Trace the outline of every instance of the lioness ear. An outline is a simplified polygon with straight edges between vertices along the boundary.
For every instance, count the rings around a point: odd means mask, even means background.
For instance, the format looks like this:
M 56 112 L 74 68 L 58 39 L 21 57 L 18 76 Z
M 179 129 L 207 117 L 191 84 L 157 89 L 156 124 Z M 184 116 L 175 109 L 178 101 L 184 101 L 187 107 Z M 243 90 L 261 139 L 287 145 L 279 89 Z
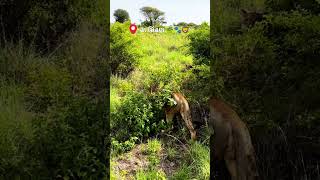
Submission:
M 240 12 L 241 15 L 245 17 L 248 13 L 245 9 L 241 9 Z

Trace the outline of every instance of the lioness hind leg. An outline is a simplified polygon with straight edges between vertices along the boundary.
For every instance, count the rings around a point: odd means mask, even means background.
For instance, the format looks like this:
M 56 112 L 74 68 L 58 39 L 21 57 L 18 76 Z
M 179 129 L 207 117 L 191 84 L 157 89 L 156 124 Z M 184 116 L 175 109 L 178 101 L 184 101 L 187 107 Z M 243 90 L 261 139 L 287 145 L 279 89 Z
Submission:
M 196 132 L 194 128 L 191 120 L 191 116 L 189 111 L 186 111 L 188 112 L 181 110 L 183 111 L 180 111 L 181 116 L 185 123 L 191 135 L 191 139 L 194 140 L 196 140 Z
M 239 175 L 237 171 L 237 163 L 234 144 L 234 139 L 231 132 L 229 131 L 228 139 L 227 144 L 226 150 L 225 151 L 224 158 L 226 165 L 231 177 L 231 180 L 239 180 L 238 177 Z
M 232 159 L 225 159 L 225 161 L 226 165 L 231 177 L 231 180 L 237 180 L 237 173 L 236 160 Z

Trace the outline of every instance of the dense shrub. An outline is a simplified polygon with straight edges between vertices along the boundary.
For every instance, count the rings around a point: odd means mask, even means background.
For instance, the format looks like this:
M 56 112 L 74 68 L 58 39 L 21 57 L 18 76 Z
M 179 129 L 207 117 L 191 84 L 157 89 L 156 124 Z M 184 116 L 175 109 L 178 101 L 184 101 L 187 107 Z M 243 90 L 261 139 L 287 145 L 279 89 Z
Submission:
M 1 36 L 1 42 L 7 40 L 12 41 L 10 40 L 18 41 L 22 38 L 25 39 L 26 44 L 34 44 L 37 48 L 37 50 L 42 51 L 49 52 L 57 47 L 67 36 L 69 31 L 76 29 L 80 22 L 85 19 L 89 20 L 98 26 L 102 26 L 106 24 L 104 23 L 106 13 L 104 8 L 105 2 L 101 0 L 95 1 L 93 2 L 85 0 L 75 0 L 49 1 L 29 0 L 21 2 L 20 0 L 16 0 L 12 1 L 6 1 L 0 5 L 0 17 L 2 24 L 0 28 L 1 35 L 3 32 L 5 36 Z
M 20 83 L 25 84 L 27 83 L 27 78 L 29 73 L 34 70 L 39 63 L 41 63 L 42 60 L 47 62 L 47 60 L 44 60 L 35 53 L 34 52 L 34 47 L 30 46 L 29 48 L 25 48 L 23 40 L 22 40 L 17 43 L 18 44 L 10 43 L 6 43 L 5 47 L 1 48 L 0 51 L 0 74 L 2 78 L 1 80 L 13 82 L 20 84 Z
M 32 147 L 33 152 L 38 152 L 34 155 L 41 160 L 39 170 L 48 173 L 44 176 L 56 177 L 83 178 L 101 178 L 105 173 L 105 164 L 100 160 L 103 145 L 101 139 L 100 141 L 102 131 L 101 127 L 102 123 L 101 118 L 101 111 L 98 104 L 85 97 L 76 97 L 70 98 L 67 106 L 50 110 L 47 116 L 39 117 L 35 120 L 36 132 L 36 142 Z M 34 172 L 36 176 L 39 173 Z
M 0 178 L 8 179 L 23 178 L 21 179 L 58 178 L 85 179 L 100 179 L 106 175 L 106 158 L 107 154 L 105 146 L 106 128 L 105 118 L 108 108 L 104 102 L 106 89 L 105 84 L 108 77 L 107 61 L 100 55 L 104 48 L 101 29 L 85 23 L 80 28 L 72 32 L 67 44 L 60 44 L 61 49 L 54 51 L 49 55 L 38 54 L 35 46 L 26 47 L 21 40 L 19 44 L 11 43 L 6 43 L 4 47 L 0 48 L 1 80 L 0 98 L 1 113 L 0 122 L 1 133 L 0 141 L 1 145 L 0 152 Z M 90 41 L 91 43 L 84 43 Z
M 228 101 L 234 104 L 243 119 L 249 124 L 259 161 L 258 165 L 261 177 L 268 179 L 289 178 L 303 179 L 302 177 L 314 179 L 319 176 L 314 172 L 319 161 L 319 147 L 313 146 L 317 141 L 320 131 L 311 127 L 319 126 L 319 108 L 320 100 L 316 92 L 320 90 L 319 81 L 319 52 L 320 27 L 319 16 L 305 9 L 292 11 L 281 9 L 271 8 L 269 14 L 265 16 L 265 20 L 236 33 L 228 31 L 220 31 L 220 27 L 214 26 L 213 30 L 215 34 L 212 44 L 213 49 L 212 76 L 222 79 L 223 89 L 221 95 Z M 299 154 L 304 160 L 294 158 Z M 239 16 L 238 14 L 232 13 L 227 16 Z M 212 86 L 212 92 L 216 91 L 216 87 Z M 300 139 L 303 137 L 313 137 L 310 139 Z M 299 169 L 306 167 L 304 173 Z M 226 14 L 215 14 L 219 17 Z M 264 159 L 268 159 L 268 165 Z
M 70 75 L 67 71 L 52 64 L 45 64 L 30 72 L 29 72 L 28 76 L 29 86 L 27 92 L 28 96 L 27 98 L 30 104 L 32 104 L 32 110 L 36 112 L 46 112 L 48 107 L 55 105 L 64 105 L 71 94 L 71 83 L 70 79 L 71 79 Z
M 155 95 L 147 95 L 143 93 L 135 92 L 131 92 L 126 95 L 122 100 L 120 107 L 115 112 L 111 112 L 112 120 L 111 125 L 112 137 L 114 137 L 118 140 L 126 140 L 131 138 L 129 137 L 137 137 L 139 138 L 148 137 L 160 131 L 164 126 L 164 114 L 162 114 L 162 107 L 166 101 L 164 96 L 163 99 L 157 97 L 161 94 Z M 122 126 L 126 123 L 126 127 Z M 169 96 L 169 94 L 166 95 Z
M 23 89 L 17 85 L 4 83 L 5 82 L 1 81 L 0 88 L 0 107 L 1 111 L 0 118 L 0 178 L 4 178 L 3 175 L 7 175 L 7 177 L 23 174 L 28 172 L 30 165 L 27 165 L 25 161 L 29 160 L 25 154 L 29 151 L 30 146 L 34 141 L 34 130 L 32 124 L 33 114 L 27 111 L 27 109 L 24 103 L 23 93 Z M 31 164 L 35 162 L 30 162 Z
M 210 51 L 211 53 L 210 46 L 210 27 L 208 24 L 204 23 L 202 24 L 194 30 L 190 32 L 190 33 L 188 36 L 190 40 L 190 49 L 191 53 L 194 57 L 195 58 L 194 63 L 199 65 L 200 64 L 204 64 L 209 65 L 210 63 L 209 58 L 210 60 Z
M 135 37 L 128 31 L 129 25 L 130 27 L 130 22 L 123 23 L 116 22 L 111 26 L 110 35 L 110 52 L 111 54 L 110 59 L 110 63 L 111 73 L 120 75 L 121 76 L 127 76 L 133 69 L 136 64 L 137 56 L 138 56 L 136 47 L 134 49 Z
M 108 79 L 108 69 L 109 71 L 108 63 L 106 57 L 102 57 L 101 53 L 106 51 L 105 35 L 104 28 L 100 27 L 96 27 L 90 22 L 84 21 L 79 24 L 79 29 L 69 34 L 68 43 L 67 42 L 62 50 L 61 54 L 63 54 L 62 58 L 58 59 L 59 64 L 65 68 L 69 71 L 72 77 L 72 88 L 74 93 L 80 94 L 84 94 L 88 95 L 93 96 L 100 93 L 105 93 L 105 84 Z

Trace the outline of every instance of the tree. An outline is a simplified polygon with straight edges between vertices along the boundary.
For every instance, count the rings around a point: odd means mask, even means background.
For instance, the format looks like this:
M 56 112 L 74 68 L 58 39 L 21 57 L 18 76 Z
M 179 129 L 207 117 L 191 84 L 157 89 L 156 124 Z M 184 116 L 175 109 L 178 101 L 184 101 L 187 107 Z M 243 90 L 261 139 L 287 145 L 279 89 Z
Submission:
M 187 26 L 189 24 L 185 22 L 180 22 L 176 25 L 179 26 Z
M 161 25 L 166 23 L 164 15 L 165 13 L 156 8 L 150 7 L 142 7 L 140 10 L 143 15 L 144 15 L 146 19 L 143 23 L 142 21 L 142 25 L 147 26 L 152 26 Z
M 198 25 L 194 23 L 190 22 L 192 23 L 188 23 L 188 26 L 191 27 L 197 27 Z
M 129 14 L 126 10 L 120 9 L 116 9 L 118 10 L 115 10 L 113 15 L 114 15 L 116 21 L 121 23 L 125 23 L 124 22 L 129 20 L 130 19 Z

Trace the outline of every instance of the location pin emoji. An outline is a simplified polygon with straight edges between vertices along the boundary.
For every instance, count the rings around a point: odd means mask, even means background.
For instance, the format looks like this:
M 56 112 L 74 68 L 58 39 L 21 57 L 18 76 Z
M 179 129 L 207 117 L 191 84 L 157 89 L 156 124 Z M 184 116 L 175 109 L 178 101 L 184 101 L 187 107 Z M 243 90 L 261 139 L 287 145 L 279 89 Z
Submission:
M 130 28 L 130 32 L 133 34 L 135 34 L 137 30 L 137 26 L 135 24 L 131 24 L 129 30 Z

